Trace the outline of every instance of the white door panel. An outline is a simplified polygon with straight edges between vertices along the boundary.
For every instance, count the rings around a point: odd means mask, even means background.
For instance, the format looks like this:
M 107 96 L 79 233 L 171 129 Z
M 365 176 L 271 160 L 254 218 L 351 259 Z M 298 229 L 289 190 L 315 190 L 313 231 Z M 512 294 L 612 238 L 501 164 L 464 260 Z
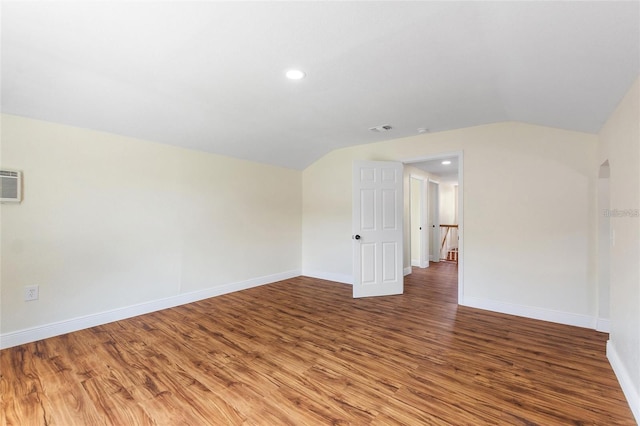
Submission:
M 354 162 L 353 175 L 353 236 L 354 278 L 353 297 L 379 296 L 403 293 L 403 183 L 403 167 L 401 163 L 364 161 Z

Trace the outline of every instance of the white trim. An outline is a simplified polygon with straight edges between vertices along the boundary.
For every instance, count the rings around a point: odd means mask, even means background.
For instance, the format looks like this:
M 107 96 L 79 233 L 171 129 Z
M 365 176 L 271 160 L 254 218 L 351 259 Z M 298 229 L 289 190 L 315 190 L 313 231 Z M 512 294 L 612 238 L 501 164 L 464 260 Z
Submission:
M 610 333 L 610 319 L 597 318 L 596 320 L 595 329 L 597 331 L 606 333 Z
M 423 262 L 413 259 L 411 262 L 411 266 L 414 267 L 422 268 L 423 269 L 428 267 L 428 261 Z M 408 268 L 405 268 L 405 275 L 407 275 L 406 270 Z
M 353 276 L 351 275 L 328 272 L 317 271 L 305 270 L 303 268 L 302 275 L 314 278 L 346 284 L 353 285 Z
M 640 390 L 635 387 L 633 381 L 624 365 L 618 355 L 614 344 L 611 340 L 607 340 L 606 351 L 607 357 L 620 385 L 631 410 L 638 424 L 640 424 Z
M 423 269 L 428 267 L 428 261 L 421 262 L 421 261 L 414 259 L 412 259 L 411 262 L 411 266 L 414 267 L 423 268 Z M 406 273 L 405 274 L 406 276 Z
M 451 157 L 462 154 L 462 151 L 447 151 L 449 152 L 444 152 L 427 155 L 420 157 L 412 157 L 399 160 L 401 162 L 405 164 L 419 163 L 426 161 L 442 159 Z
M 108 323 L 173 307 L 221 295 L 296 277 L 301 275 L 299 270 L 294 270 L 256 278 L 244 281 L 222 285 L 202 290 L 191 292 L 130 306 L 115 309 L 108 311 L 70 319 L 0 335 L 0 350 L 19 345 Z
M 463 175 L 464 165 L 464 155 L 463 151 L 457 151 L 458 159 L 458 206 L 457 210 L 458 230 L 458 261 L 457 265 L 458 269 L 458 301 L 464 301 L 464 295 L 464 228 L 464 179 Z
M 353 285 L 353 276 L 344 274 L 333 273 L 329 272 L 314 271 L 308 270 L 303 270 L 302 273 L 303 276 L 341 283 L 351 285 Z M 411 274 L 412 270 L 410 266 L 403 268 L 403 275 L 405 276 Z
M 595 328 L 595 319 L 591 316 L 547 309 L 538 307 L 535 307 L 485 299 L 470 297 L 466 297 L 464 300 L 459 302 L 460 305 L 512 315 L 568 325 L 593 329 Z

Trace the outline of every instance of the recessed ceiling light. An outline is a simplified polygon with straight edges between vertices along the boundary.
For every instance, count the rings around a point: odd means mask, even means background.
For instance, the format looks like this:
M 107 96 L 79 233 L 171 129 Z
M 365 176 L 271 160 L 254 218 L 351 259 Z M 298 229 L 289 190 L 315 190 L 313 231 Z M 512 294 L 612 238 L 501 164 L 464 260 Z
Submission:
M 292 69 L 287 71 L 285 75 L 288 79 L 297 80 L 303 79 L 306 75 L 303 71 L 296 69 Z
M 449 160 L 444 160 L 440 163 L 443 165 L 450 165 L 451 163 L 451 161 Z

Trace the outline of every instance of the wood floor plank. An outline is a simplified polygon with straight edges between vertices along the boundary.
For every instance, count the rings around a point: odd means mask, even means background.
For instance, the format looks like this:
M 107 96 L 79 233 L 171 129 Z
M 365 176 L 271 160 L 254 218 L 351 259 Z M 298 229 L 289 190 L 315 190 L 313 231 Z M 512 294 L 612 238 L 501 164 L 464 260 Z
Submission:
M 590 330 L 483 311 L 457 305 L 456 264 L 440 263 L 425 269 L 415 268 L 405 281 L 405 295 L 376 298 L 352 299 L 350 286 L 306 277 L 299 277 L 0 351 L 1 425 L 340 425 L 635 425 L 634 419 L 604 353 L 607 335 Z

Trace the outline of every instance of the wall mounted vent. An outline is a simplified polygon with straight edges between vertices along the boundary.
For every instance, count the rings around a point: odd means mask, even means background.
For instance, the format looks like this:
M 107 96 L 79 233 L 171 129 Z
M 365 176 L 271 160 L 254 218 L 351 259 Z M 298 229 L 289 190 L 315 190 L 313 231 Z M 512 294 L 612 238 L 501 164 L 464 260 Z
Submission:
M 4 203 L 7 202 L 15 202 L 20 203 L 22 200 L 22 172 L 10 170 L 0 170 L 0 202 Z

